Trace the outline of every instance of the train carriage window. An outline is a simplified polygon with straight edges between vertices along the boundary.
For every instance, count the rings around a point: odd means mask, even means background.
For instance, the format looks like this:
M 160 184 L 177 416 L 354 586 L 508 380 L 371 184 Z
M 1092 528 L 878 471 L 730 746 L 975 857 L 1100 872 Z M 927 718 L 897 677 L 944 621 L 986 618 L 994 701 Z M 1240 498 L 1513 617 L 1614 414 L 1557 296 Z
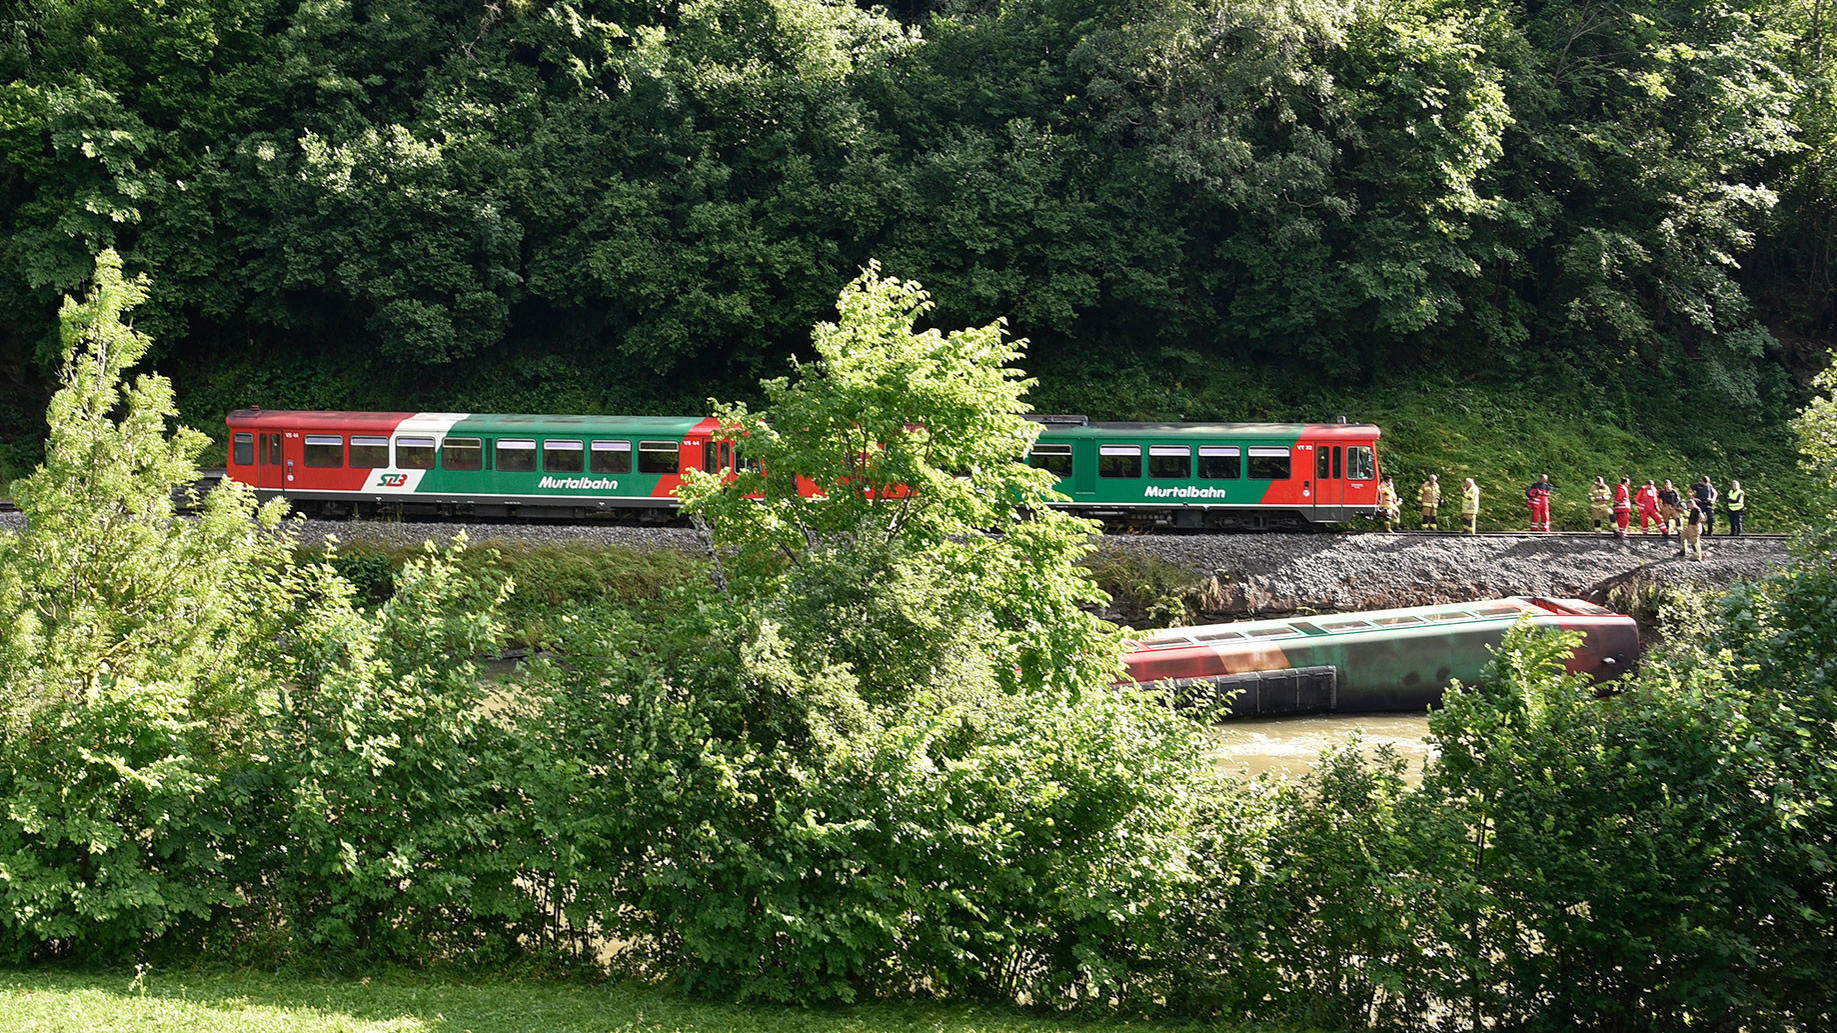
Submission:
M 1332 477 L 1339 480 L 1342 476 L 1342 456 L 1343 448 L 1335 445 L 1332 449 L 1332 464 L 1333 470 Z
M 350 442 L 349 463 L 352 468 L 367 469 L 386 468 L 389 464 L 389 442 L 387 437 L 353 435 Z
M 1349 480 L 1359 481 L 1375 479 L 1375 471 L 1374 450 L 1368 446 L 1352 446 L 1347 449 L 1346 458 L 1346 475 Z
M 1140 478 L 1142 473 L 1141 447 L 1132 445 L 1101 445 L 1099 451 L 1099 476 L 1107 478 Z
M 440 464 L 443 469 L 454 471 L 480 471 L 483 466 L 483 455 L 482 440 L 478 438 L 459 438 L 449 437 L 443 440 L 440 450 Z
M 1270 638 L 1298 634 L 1294 630 L 1286 626 L 1247 630 L 1243 633 L 1250 638 Z
M 581 473 L 584 469 L 583 441 L 566 439 L 548 439 L 543 441 L 542 458 L 544 471 L 556 473 Z
M 344 466 L 344 440 L 342 436 L 332 435 L 307 435 L 304 440 L 303 453 L 303 462 L 306 467 L 323 468 L 338 468 Z
M 434 468 L 436 453 L 435 439 L 431 437 L 412 437 L 404 436 L 398 438 L 396 444 L 396 468 L 406 470 L 413 469 L 422 470 Z
M 1326 480 L 1332 477 L 1331 465 L 1331 449 L 1324 446 L 1318 446 L 1315 453 L 1316 459 L 1316 470 L 1315 475 L 1317 480 Z
M 267 462 L 278 465 L 282 462 L 282 436 L 279 432 L 267 435 L 269 442 Z
M 593 440 L 590 446 L 590 472 L 604 474 L 629 474 L 632 470 L 632 449 L 630 441 L 618 440 Z
M 1242 462 L 1241 449 L 1236 446 L 1199 446 L 1198 477 L 1205 480 L 1238 479 L 1242 476 Z
M 259 446 L 260 464 L 267 465 L 271 463 L 269 455 L 269 436 L 265 434 L 259 436 Z
M 504 472 L 536 472 L 536 442 L 532 439 L 499 439 L 495 444 L 495 463 L 498 470 Z
M 1423 623 L 1422 617 L 1410 615 L 1398 615 L 1394 616 L 1373 618 L 1372 623 L 1381 626 L 1394 626 Z
M 245 466 L 254 464 L 254 435 L 249 433 L 235 433 L 233 439 L 232 463 Z M 265 452 L 266 440 L 264 435 L 263 444 L 263 451 Z
M 1291 475 L 1291 450 L 1285 447 L 1251 447 L 1249 450 L 1248 477 L 1254 480 L 1287 480 Z
M 678 472 L 680 443 L 671 441 L 640 441 L 638 451 L 638 472 L 644 474 L 673 474 Z
M 1191 478 L 1192 466 L 1191 449 L 1186 446 L 1150 446 L 1149 477 L 1156 479 L 1169 479 L 1186 480 Z
M 1071 444 L 1051 443 L 1044 443 L 1033 446 L 1028 458 L 1029 465 L 1049 472 L 1062 479 L 1071 477 L 1073 473 L 1073 449 Z

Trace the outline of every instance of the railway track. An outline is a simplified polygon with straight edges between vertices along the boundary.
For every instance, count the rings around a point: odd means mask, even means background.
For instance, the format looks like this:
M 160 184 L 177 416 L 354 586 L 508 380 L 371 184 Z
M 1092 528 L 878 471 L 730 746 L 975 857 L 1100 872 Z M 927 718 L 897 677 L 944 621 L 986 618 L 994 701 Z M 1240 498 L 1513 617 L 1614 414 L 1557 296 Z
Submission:
M 1610 534 L 1587 531 L 1487 531 L 1470 534 L 1460 531 L 1401 530 L 1389 532 L 1373 529 L 1362 529 L 1353 531 L 1325 533 L 1355 536 L 1395 537 L 1401 539 L 1459 539 L 1463 538 L 1534 540 L 1598 540 L 1605 544 L 1620 542 L 1632 545 L 1644 542 L 1652 545 L 1677 547 L 1677 537 L 1631 533 L 1621 540 Z M 1739 537 L 1721 533 L 1707 536 L 1707 540 L 1726 545 L 1732 541 L 1747 540 L 1774 542 L 1789 540 L 1791 535 L 1780 533 L 1745 533 Z M 562 522 L 552 521 L 534 521 L 545 526 L 560 529 L 570 526 L 593 527 L 606 525 L 605 521 Z M 1170 533 L 1182 536 L 1195 536 L 1195 532 L 1187 531 L 1176 532 L 1136 531 L 1132 532 L 1111 532 L 1116 535 Z M 0 500 L 0 513 L 16 513 L 19 507 L 11 500 Z M 1278 532 L 1212 532 L 1233 536 L 1253 536 Z M 517 521 L 490 520 L 476 522 L 482 524 L 516 523 Z M 424 521 L 411 520 L 406 522 L 447 522 L 447 518 L 431 519 Z
M 1676 535 L 1667 535 L 1630 533 L 1622 539 L 1611 534 L 1588 531 L 1558 531 L 1542 532 L 1520 531 L 1489 531 L 1472 534 L 1456 531 L 1432 531 L 1410 530 L 1391 532 L 1371 530 L 1353 533 L 1401 537 L 1442 539 L 1465 538 L 1519 539 L 1528 540 L 1551 539 L 1582 540 L 1595 539 L 1606 542 L 1647 543 L 1677 545 Z M 1748 533 L 1737 536 L 1720 533 L 1706 536 L 1706 540 L 1725 542 L 1746 539 L 1765 541 L 1781 541 L 1791 539 L 1791 535 L 1780 533 Z

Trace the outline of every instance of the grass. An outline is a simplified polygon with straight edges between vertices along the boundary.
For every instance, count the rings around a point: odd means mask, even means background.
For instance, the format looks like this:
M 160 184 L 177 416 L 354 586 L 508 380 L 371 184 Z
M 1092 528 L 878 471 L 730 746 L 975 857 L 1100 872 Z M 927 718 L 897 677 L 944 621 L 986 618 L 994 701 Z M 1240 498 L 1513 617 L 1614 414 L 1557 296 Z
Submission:
M 568 608 L 601 604 L 628 604 L 657 597 L 666 587 L 703 574 L 707 566 L 702 558 L 668 549 L 647 550 L 585 544 L 531 545 L 486 541 L 472 544 L 460 563 L 473 576 L 488 573 L 511 578 L 516 588 L 502 613 L 509 641 L 519 645 L 541 643 L 554 633 L 553 619 Z M 424 554 L 420 547 L 379 547 L 359 542 L 340 546 L 333 566 L 357 587 L 360 597 L 375 604 L 393 592 L 393 577 L 403 564 Z M 302 549 L 301 559 L 312 562 L 324 556 L 322 549 Z
M 820 1009 L 713 1004 L 691 1001 L 656 988 L 621 984 L 600 985 L 493 977 L 469 980 L 402 974 L 362 979 L 310 979 L 252 973 L 148 972 L 78 973 L 34 970 L 0 973 L 0 1028 L 13 1033 L 55 1033 L 104 1030 L 113 1033 L 424 1033 L 508 1033 L 512 1031 L 672 1033 L 869 1033 L 1048 1033 L 1193 1030 L 1191 1024 L 1111 1020 L 1033 1014 L 1018 1009 L 904 1002 Z

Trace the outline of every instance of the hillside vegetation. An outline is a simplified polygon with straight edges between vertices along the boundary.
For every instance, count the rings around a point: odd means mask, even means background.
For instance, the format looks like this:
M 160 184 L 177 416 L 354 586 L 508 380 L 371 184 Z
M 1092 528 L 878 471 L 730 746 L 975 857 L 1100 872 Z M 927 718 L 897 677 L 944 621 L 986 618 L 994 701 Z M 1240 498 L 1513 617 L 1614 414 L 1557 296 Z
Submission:
M 1399 430 L 1433 407 L 1505 408 L 1558 429 L 1500 476 L 1521 479 L 1561 449 L 1615 448 L 1594 427 L 1664 447 L 1651 461 L 1735 474 L 1777 450 L 1775 434 L 1831 339 L 1832 111 L 1828 5 L 1812 0 L 1626 0 L 1554 4 L 1475 0 L 1129 0 L 909 0 L 872 8 L 824 0 L 700 0 L 646 4 L 577 0 L 36 0 L 0 17 L 0 478 L 35 462 L 56 363 L 58 299 L 80 291 L 103 247 L 153 278 L 138 318 L 190 424 L 213 430 L 235 405 L 531 411 L 699 412 L 709 396 L 745 397 L 809 346 L 809 328 L 870 258 L 934 291 L 938 326 L 1009 321 L 1051 406 L 1101 417 L 1303 418 L 1343 400 Z M 1405 467 L 1491 462 L 1474 442 L 1427 432 L 1400 442 Z
M 1215 763 L 1216 729 L 1156 689 L 1118 683 L 1123 636 L 1096 616 L 1089 527 L 1039 505 L 1052 475 L 1032 467 L 1021 348 L 995 322 L 945 333 L 918 327 L 930 306 L 918 284 L 864 271 L 811 333 L 818 359 L 760 385 L 763 406 L 721 405 L 718 415 L 763 463 L 728 480 L 696 471 L 683 493 L 708 557 L 705 574 L 546 600 L 540 658 L 493 675 L 479 661 L 510 632 L 513 568 L 430 547 L 374 591 L 379 557 L 303 559 L 279 504 L 226 480 L 192 521 L 174 519 L 173 488 L 194 478 L 202 434 L 169 430 L 175 400 L 163 376 L 125 377 L 152 344 L 127 321 L 148 287 L 103 251 L 89 293 L 62 306 L 64 353 L 43 467 L 15 485 L 25 524 L 0 545 L 0 966 L 138 965 L 132 1001 L 33 972 L 8 981 L 7 1017 L 75 1013 L 95 1024 L 279 1028 L 289 1018 L 206 985 L 204 1005 L 147 971 L 240 964 L 348 973 L 418 967 L 630 977 L 703 999 L 769 1007 L 899 1002 L 1393 1033 L 1523 1030 L 1830 1029 L 1837 1012 L 1828 973 L 1837 891 L 1828 857 L 1837 821 L 1837 566 L 1837 369 L 1796 424 L 1819 505 L 1797 563 L 1721 599 L 1673 596 L 1664 639 L 1610 695 L 1564 669 L 1578 635 L 1514 628 L 1477 684 L 1453 686 L 1428 724 L 1435 751 L 1412 782 L 1395 753 L 1338 750 L 1297 780 L 1234 777 Z M 267 984 L 265 1001 L 320 997 L 345 1028 L 405 1005 L 393 994 Z M 893 1021 L 943 1027 L 955 1016 L 912 1004 Z

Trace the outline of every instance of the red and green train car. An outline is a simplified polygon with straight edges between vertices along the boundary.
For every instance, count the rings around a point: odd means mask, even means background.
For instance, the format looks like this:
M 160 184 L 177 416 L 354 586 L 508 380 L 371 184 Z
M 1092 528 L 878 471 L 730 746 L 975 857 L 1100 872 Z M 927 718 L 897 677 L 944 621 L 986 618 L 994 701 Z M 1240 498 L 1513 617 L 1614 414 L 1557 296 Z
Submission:
M 303 509 L 334 516 L 389 511 L 449 516 L 577 518 L 619 513 L 668 518 L 678 506 L 674 493 L 687 470 L 732 470 L 735 452 L 712 418 L 242 410 L 229 414 L 229 477 L 254 486 L 263 497 L 284 496 Z M 1043 425 L 1029 461 L 1055 473 L 1068 510 L 1114 523 L 1199 528 L 1304 526 L 1334 523 L 1376 512 L 1379 428 L 1365 424 L 1280 424 L 1094 423 L 1082 417 L 1035 417 Z
M 1129 680 L 1142 684 L 1170 682 L 1186 697 L 1226 701 L 1228 717 L 1246 717 L 1317 713 L 1419 712 L 1438 703 L 1451 681 L 1476 682 L 1495 648 L 1517 621 L 1582 632 L 1583 640 L 1568 663 L 1568 670 L 1604 683 L 1631 671 L 1640 654 L 1639 632 L 1633 619 L 1581 600 L 1514 596 L 1500 600 L 1279 620 L 1264 620 L 1164 630 L 1142 637 L 1125 658 Z
M 301 508 L 333 516 L 392 511 L 454 516 L 577 518 L 623 511 L 669 518 L 679 505 L 674 493 L 687 470 L 732 467 L 732 444 L 715 439 L 716 420 L 696 417 L 609 417 L 438 413 L 273 411 L 247 409 L 229 415 L 230 444 L 227 476 L 254 486 L 262 497 L 284 496 Z
M 1330 524 L 1377 514 L 1379 428 L 1371 424 L 1147 423 L 1092 422 L 1081 416 L 1041 416 L 1042 429 L 1029 460 L 1059 475 L 1058 490 L 1070 498 L 1062 508 L 1111 523 L 1170 525 L 1177 528 L 1260 528 Z

